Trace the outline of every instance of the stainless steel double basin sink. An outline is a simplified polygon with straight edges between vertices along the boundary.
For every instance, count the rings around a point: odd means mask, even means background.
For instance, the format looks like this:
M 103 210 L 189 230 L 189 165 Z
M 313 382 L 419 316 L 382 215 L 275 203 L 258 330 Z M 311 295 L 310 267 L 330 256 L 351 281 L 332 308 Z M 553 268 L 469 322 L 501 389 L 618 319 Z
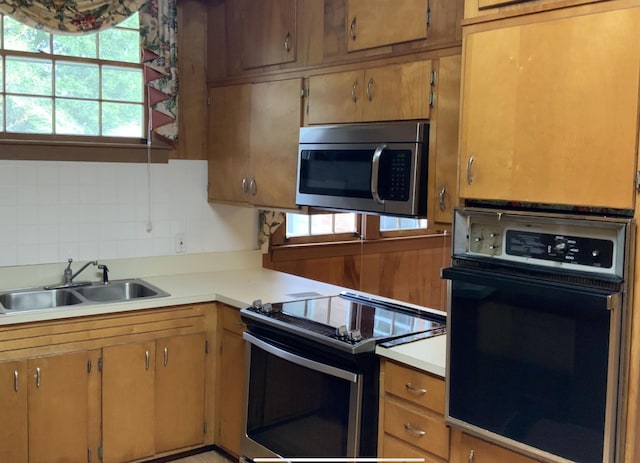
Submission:
M 167 292 L 141 279 L 126 279 L 122 280 L 114 280 L 106 284 L 100 283 L 95 283 L 87 285 L 72 285 L 68 287 L 60 287 L 53 289 L 39 288 L 0 292 L 0 313 L 7 314 L 29 311 L 53 309 L 74 306 L 82 306 L 106 303 L 114 303 L 170 296 Z

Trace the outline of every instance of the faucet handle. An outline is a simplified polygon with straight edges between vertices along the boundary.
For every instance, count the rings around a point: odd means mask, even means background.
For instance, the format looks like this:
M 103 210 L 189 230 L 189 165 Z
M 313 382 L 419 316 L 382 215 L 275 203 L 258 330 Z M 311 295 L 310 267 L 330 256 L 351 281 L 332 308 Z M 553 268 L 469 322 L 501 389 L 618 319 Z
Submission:
M 71 258 L 68 259 L 68 264 L 67 268 L 69 269 L 71 268 L 71 264 L 73 261 L 73 259 Z
M 100 264 L 99 266 L 98 264 L 98 269 L 102 270 L 103 274 L 102 276 L 103 284 L 108 284 L 109 282 L 108 274 L 109 270 L 109 268 L 104 264 Z

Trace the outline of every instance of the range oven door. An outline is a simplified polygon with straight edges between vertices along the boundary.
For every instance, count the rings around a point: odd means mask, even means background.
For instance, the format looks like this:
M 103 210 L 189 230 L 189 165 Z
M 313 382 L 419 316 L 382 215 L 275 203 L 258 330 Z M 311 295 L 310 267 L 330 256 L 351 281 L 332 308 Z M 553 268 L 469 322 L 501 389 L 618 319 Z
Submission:
M 615 442 L 617 414 L 621 311 L 621 294 L 615 290 L 495 273 L 491 271 L 454 267 L 443 270 L 443 277 L 449 280 L 450 302 L 447 331 L 448 337 L 447 422 L 473 434 L 529 454 L 560 462 L 607 463 L 615 461 Z
M 246 332 L 242 335 L 248 343 L 248 379 L 245 420 L 245 433 L 241 447 L 244 456 L 250 459 L 262 457 L 356 457 L 359 450 L 362 390 L 362 375 L 326 364 L 284 349 L 274 343 Z

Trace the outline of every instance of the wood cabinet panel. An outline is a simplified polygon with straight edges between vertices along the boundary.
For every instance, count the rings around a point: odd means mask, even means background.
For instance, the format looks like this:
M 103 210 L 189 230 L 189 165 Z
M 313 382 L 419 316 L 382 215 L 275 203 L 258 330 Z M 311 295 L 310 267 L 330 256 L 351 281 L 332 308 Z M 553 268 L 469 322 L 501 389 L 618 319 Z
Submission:
M 444 414 L 445 402 L 445 387 L 444 380 L 430 375 L 424 372 L 390 362 L 385 362 L 384 388 L 387 394 L 391 394 L 420 406 L 430 409 L 439 414 Z
M 464 0 L 464 18 L 468 20 L 479 21 L 484 21 L 535 13 L 584 4 L 597 2 L 600 0 Z
M 87 351 L 28 359 L 28 403 L 29 463 L 45 463 L 53 461 L 86 461 L 88 445 L 88 369 L 87 364 L 89 357 Z
M 311 76 L 309 80 L 309 91 L 307 102 L 306 124 L 318 124 L 330 122 L 335 123 L 344 123 L 358 121 L 360 118 L 363 95 L 364 76 L 362 71 L 358 70 Z
M 219 407 L 219 445 L 227 451 L 237 456 L 241 455 L 240 444 L 244 411 L 243 407 L 246 379 L 245 343 L 239 331 L 243 326 L 238 309 L 226 306 L 221 306 L 224 328 L 221 332 L 221 352 L 219 381 L 217 385 L 218 394 L 220 398 Z
M 155 342 L 148 342 L 105 347 L 103 353 L 103 462 L 107 463 L 111 462 L 116 463 L 144 458 L 154 454 L 155 387 Z
M 407 443 L 392 436 L 385 434 L 382 437 L 382 449 L 378 456 L 381 458 L 391 458 L 396 459 L 400 458 L 423 459 L 425 463 L 442 463 L 441 459 L 432 456 L 420 449 L 408 444 Z
M 626 39 L 640 26 L 640 8 L 630 8 L 468 33 L 465 40 L 459 184 L 461 198 L 469 198 L 608 207 L 626 209 L 634 208 L 635 196 L 634 183 L 636 170 L 638 99 L 638 83 L 640 75 L 640 42 Z
M 205 367 L 205 337 L 203 333 L 159 339 L 156 343 L 156 360 L 155 397 L 155 454 L 204 443 Z
M 428 0 L 404 0 L 400 2 L 396 0 L 347 0 L 347 6 L 346 27 L 347 47 L 349 51 L 366 49 L 426 38 L 427 36 Z
M 462 433 L 460 439 L 454 439 L 452 447 L 452 458 L 458 458 L 454 461 L 466 462 L 471 461 L 474 463 L 494 463 L 498 462 L 521 463 L 536 463 L 536 460 L 531 459 L 522 455 L 498 446 Z
M 2 410 L 2 421 L 0 425 L 0 461 L 15 463 L 28 463 L 28 434 L 27 419 L 28 415 L 27 402 L 27 360 L 0 363 L 0 410 Z

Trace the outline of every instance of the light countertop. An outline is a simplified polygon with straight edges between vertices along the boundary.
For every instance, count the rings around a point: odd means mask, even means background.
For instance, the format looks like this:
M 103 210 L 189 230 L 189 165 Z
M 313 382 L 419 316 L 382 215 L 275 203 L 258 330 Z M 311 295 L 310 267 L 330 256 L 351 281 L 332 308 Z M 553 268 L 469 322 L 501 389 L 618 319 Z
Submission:
M 7 325 L 131 311 L 178 305 L 212 302 L 220 302 L 239 308 L 249 306 L 256 298 L 266 302 L 282 302 L 316 297 L 337 295 L 346 288 L 263 268 L 258 255 L 251 253 L 229 253 L 222 255 L 206 255 L 183 257 L 179 259 L 143 259 L 109 262 L 112 280 L 127 278 L 140 278 L 169 293 L 169 296 L 116 303 L 108 303 L 63 307 L 45 310 L 17 312 L 0 316 L 0 325 Z M 376 351 L 379 355 L 440 376 L 445 375 L 446 335 L 388 348 L 377 347 Z M 8 288 L 33 287 L 54 281 L 65 265 L 55 265 L 33 268 L 0 269 L 0 276 Z

